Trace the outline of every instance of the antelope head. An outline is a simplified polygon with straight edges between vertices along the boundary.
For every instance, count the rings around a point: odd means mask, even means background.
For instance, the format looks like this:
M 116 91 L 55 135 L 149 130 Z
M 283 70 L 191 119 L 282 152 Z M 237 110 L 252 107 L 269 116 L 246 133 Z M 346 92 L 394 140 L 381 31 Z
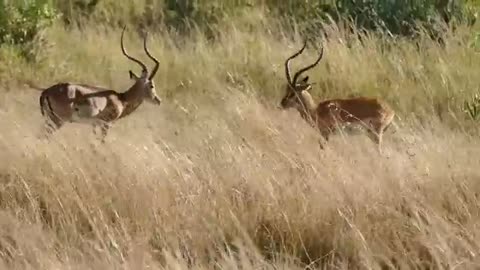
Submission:
M 133 86 L 129 89 L 137 89 L 141 90 L 141 95 L 148 101 L 154 104 L 159 105 L 161 104 L 161 100 L 158 96 L 156 92 L 154 81 L 153 79 L 157 72 L 159 67 L 159 62 L 156 58 L 152 56 L 147 47 L 147 34 L 145 34 L 144 41 L 144 50 L 148 57 L 156 63 L 153 69 L 150 74 L 147 67 L 144 63 L 128 54 L 124 46 L 124 34 L 126 26 L 123 27 L 121 38 L 121 48 L 124 55 L 130 60 L 138 64 L 141 68 L 141 72 L 140 76 L 136 75 L 131 69 L 129 72 L 130 79 L 134 80 L 135 82 Z
M 301 54 L 302 54 L 307 45 L 307 41 L 305 41 L 303 47 L 298 51 L 287 59 L 285 63 L 285 69 L 287 82 L 286 87 L 286 93 L 282 100 L 280 105 L 284 109 L 295 107 L 298 109 L 304 108 L 309 104 L 305 104 L 304 97 L 312 87 L 312 85 L 309 81 L 309 76 L 302 76 L 302 74 L 316 66 L 319 63 L 323 56 L 323 46 L 320 52 L 319 56 L 314 63 L 301 69 L 295 73 L 292 80 L 290 69 L 290 61 Z

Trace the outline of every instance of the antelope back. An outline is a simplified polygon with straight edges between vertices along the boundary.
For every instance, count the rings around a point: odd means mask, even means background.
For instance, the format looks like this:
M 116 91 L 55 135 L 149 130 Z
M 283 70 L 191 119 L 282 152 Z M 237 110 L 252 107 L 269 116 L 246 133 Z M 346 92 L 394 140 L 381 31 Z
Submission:
M 335 99 L 321 102 L 318 106 L 316 112 L 317 116 L 327 122 L 335 121 L 344 122 L 360 122 L 381 121 L 393 112 L 387 105 L 379 100 L 374 98 L 358 97 L 359 98 L 343 99 Z
M 48 88 L 43 91 L 41 95 L 43 96 L 47 103 L 40 106 L 49 106 L 48 110 L 51 110 L 55 115 L 57 117 L 65 121 L 71 119 L 73 111 L 73 106 L 72 101 L 81 96 L 86 94 L 95 92 L 95 90 L 86 86 L 69 84 L 70 83 L 59 83 Z

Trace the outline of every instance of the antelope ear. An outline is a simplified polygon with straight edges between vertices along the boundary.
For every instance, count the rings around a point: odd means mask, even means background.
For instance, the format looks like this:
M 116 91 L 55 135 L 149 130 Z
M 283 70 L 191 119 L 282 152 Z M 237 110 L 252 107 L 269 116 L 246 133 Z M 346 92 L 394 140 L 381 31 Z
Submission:
M 141 78 L 144 79 L 146 79 L 148 76 L 148 71 L 146 70 L 142 70 L 141 74 Z
M 303 78 L 301 82 L 305 84 L 308 83 L 309 77 L 310 76 L 306 76 L 304 79 Z
M 139 79 L 139 75 L 138 77 L 132 70 L 129 70 L 129 73 L 130 79 L 138 80 Z

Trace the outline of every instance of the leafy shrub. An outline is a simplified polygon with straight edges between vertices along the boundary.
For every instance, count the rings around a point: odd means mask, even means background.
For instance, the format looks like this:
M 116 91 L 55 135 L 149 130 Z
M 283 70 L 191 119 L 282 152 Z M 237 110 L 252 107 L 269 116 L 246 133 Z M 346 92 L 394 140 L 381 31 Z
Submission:
M 32 58 L 37 45 L 44 44 L 44 41 L 40 35 L 43 30 L 50 26 L 59 15 L 51 2 L 47 0 L 39 0 L 11 1 L 0 0 L 0 45 L 13 45 L 17 47 L 22 55 L 28 58 Z
M 57 7 L 65 14 L 64 19 L 69 25 L 73 20 L 92 19 L 102 23 L 114 25 L 126 23 L 140 24 L 152 27 L 163 25 L 179 30 L 189 29 L 187 26 L 194 24 L 204 30 L 209 30 L 211 26 L 221 22 L 223 18 L 246 7 L 263 7 L 283 18 L 290 24 L 294 20 L 303 30 L 320 31 L 322 23 L 328 16 L 338 22 L 346 19 L 351 21 L 358 27 L 362 29 L 387 32 L 393 35 L 415 35 L 421 28 L 425 29 L 435 36 L 445 29 L 438 27 L 439 20 L 453 26 L 458 23 L 474 23 L 476 18 L 475 8 L 480 1 L 476 0 L 265 0 L 261 1 L 241 0 L 126 0 L 121 3 L 116 0 L 56 0 Z
M 57 0 L 56 5 L 57 9 L 61 11 L 62 15 L 63 22 L 67 25 L 74 24 L 78 25 L 79 22 L 84 20 L 84 19 L 88 20 L 94 12 L 96 7 L 99 3 L 99 0 Z
M 4 1 L 0 1 L 0 44 L 6 44 L 21 45 L 32 41 L 39 32 L 51 25 L 58 16 L 59 15 L 51 2 L 47 0 L 27 0 L 22 2 L 16 1 L 10 2 Z
M 413 36 L 422 28 L 435 36 L 441 32 L 443 28 L 438 28 L 438 22 L 446 23 L 454 26 L 457 23 L 465 23 L 474 24 L 476 17 L 474 5 L 467 3 L 463 0 L 350 0 L 341 0 L 329 1 L 321 0 L 313 1 L 309 0 L 293 1 L 267 0 L 268 6 L 290 19 L 291 17 L 301 25 L 303 29 L 321 29 L 321 22 L 327 15 L 337 22 L 341 21 L 345 19 L 352 22 L 357 28 L 385 32 L 391 35 Z
M 231 11 L 236 9 L 241 6 L 245 6 L 246 1 L 212 0 L 163 0 L 159 1 L 147 0 L 124 0 L 121 4 L 116 0 L 56 0 L 57 6 L 62 12 L 64 21 L 67 25 L 74 24 L 79 25 L 90 20 L 107 25 L 116 26 L 128 23 L 135 25 L 141 25 L 153 28 L 165 26 L 180 30 L 189 29 L 194 24 L 203 30 L 208 30 L 211 25 L 215 25 L 219 20 Z
M 201 3 L 204 1 L 195 0 L 191 1 L 183 0 L 166 0 L 165 23 L 178 29 L 182 29 L 183 28 L 191 23 L 194 23 L 204 29 L 208 29 L 209 25 L 216 24 L 218 21 L 226 12 L 225 7 L 220 1 L 212 1 Z
M 422 30 L 426 30 L 432 37 L 438 37 L 444 29 L 439 22 L 447 24 L 453 27 L 459 23 L 473 24 L 476 20 L 475 5 L 471 0 L 333 0 L 264 0 L 263 5 L 276 14 L 287 19 L 288 23 L 295 21 L 301 28 L 310 32 L 321 30 L 322 23 L 328 16 L 338 22 L 346 19 L 353 22 L 356 27 L 361 29 L 386 32 L 392 35 L 413 36 Z M 232 14 L 232 10 L 242 8 L 249 5 L 262 5 L 254 2 L 248 1 L 189 0 L 191 1 L 181 0 L 177 1 L 167 0 L 166 8 L 175 19 L 167 22 L 178 21 L 189 20 L 201 25 L 216 23 L 225 12 Z

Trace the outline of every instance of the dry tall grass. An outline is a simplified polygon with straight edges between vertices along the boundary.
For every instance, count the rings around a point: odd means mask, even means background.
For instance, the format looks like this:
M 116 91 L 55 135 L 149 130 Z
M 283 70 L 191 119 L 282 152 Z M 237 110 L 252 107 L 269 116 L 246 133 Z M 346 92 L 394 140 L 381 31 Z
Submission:
M 309 73 L 317 83 L 314 93 L 317 99 L 362 94 L 381 97 L 389 101 L 400 114 L 399 129 L 385 133 L 385 156 L 377 156 L 375 146 L 364 136 L 335 136 L 323 152 L 318 146 L 318 134 L 303 122 L 295 111 L 281 111 L 276 108 L 282 94 L 284 58 L 301 43 L 290 41 L 278 26 L 254 13 L 247 19 L 225 26 L 218 42 L 212 42 L 197 34 L 184 40 L 173 35 L 159 34 L 152 37 L 152 51 L 162 60 L 156 83 L 165 103 L 158 108 L 146 104 L 136 113 L 118 122 L 112 129 L 104 145 L 97 143 L 89 126 L 67 125 L 49 141 L 39 139 L 41 120 L 38 105 L 38 92 L 21 86 L 23 78 L 32 79 L 45 86 L 61 80 L 98 84 L 124 89 L 128 86 L 127 71 L 133 66 L 119 53 L 119 32 L 92 27 L 81 32 L 56 28 L 47 33 L 54 46 L 41 54 L 45 60 L 37 65 L 22 63 L 3 48 L 1 74 L 5 88 L 0 97 L 0 153 L 1 157 L 0 214 L 0 256 L 3 269 L 223 269 L 386 269 L 390 268 L 471 269 L 478 267 L 480 251 L 479 207 L 480 177 L 480 145 L 474 125 L 463 119 L 457 106 L 467 94 L 474 92 L 480 82 L 478 57 L 462 38 L 450 37 L 446 50 L 424 41 L 419 51 L 414 44 L 403 41 L 384 52 L 379 38 L 366 37 L 364 44 L 347 44 L 341 31 L 332 28 L 323 64 Z M 131 37 L 126 47 L 137 55 L 141 55 L 141 41 Z M 315 52 L 311 47 L 306 55 L 314 56 Z M 256 28 L 244 27 L 250 21 Z

